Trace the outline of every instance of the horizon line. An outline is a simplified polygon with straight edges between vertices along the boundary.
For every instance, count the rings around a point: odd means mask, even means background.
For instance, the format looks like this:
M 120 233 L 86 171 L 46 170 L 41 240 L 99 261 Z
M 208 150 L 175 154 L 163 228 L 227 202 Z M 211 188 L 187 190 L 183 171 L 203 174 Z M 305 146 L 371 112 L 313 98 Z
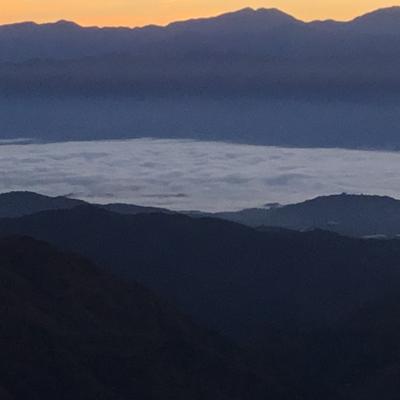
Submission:
M 192 17 L 190 18 L 173 20 L 165 24 L 149 24 L 132 26 L 124 25 L 87 25 L 81 24 L 75 21 L 61 18 L 62 19 L 51 20 L 43 22 L 39 22 L 32 20 L 25 20 L 1 24 L 0 27 L 14 26 L 17 25 L 30 24 L 39 26 L 50 25 L 54 25 L 60 23 L 68 23 L 73 24 L 81 28 L 116 29 L 143 29 L 151 27 L 158 28 L 166 28 L 173 24 L 194 21 L 213 19 L 221 17 L 226 15 L 238 13 L 246 10 L 250 10 L 254 12 L 267 11 L 277 11 L 288 16 L 293 18 L 298 21 L 307 24 L 321 22 L 350 23 L 358 19 L 380 11 L 396 9 L 400 9 L 400 4 L 386 7 L 372 9 L 349 19 L 336 19 L 332 18 L 320 19 L 314 19 L 306 20 L 298 18 L 292 14 L 275 7 L 268 8 L 264 7 L 255 8 L 253 7 L 246 7 L 234 10 L 207 16 Z

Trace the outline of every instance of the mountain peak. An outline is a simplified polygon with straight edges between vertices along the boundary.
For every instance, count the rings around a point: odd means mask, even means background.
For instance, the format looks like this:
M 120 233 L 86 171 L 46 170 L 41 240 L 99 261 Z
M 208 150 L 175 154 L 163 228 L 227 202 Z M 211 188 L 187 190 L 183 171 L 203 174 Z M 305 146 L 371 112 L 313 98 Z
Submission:
M 63 20 L 59 20 L 53 23 L 45 24 L 45 25 L 49 26 L 49 25 L 58 27 L 63 28 L 68 28 L 66 29 L 73 28 L 81 28 L 81 26 L 76 23 L 72 21 L 65 20 L 61 19 Z
M 16 217 L 35 213 L 50 209 L 66 209 L 85 204 L 83 201 L 68 198 L 63 196 L 51 197 L 33 192 L 27 191 L 12 191 L 14 192 L 0 193 L 0 218 L 12 217 Z
M 72 21 L 62 19 L 60 20 L 59 20 L 54 23 L 55 25 L 64 26 L 77 26 L 78 24 Z
M 172 23 L 167 26 L 171 29 L 175 29 L 195 31 L 206 29 L 214 32 L 219 31 L 224 32 L 243 31 L 244 26 L 247 31 L 265 31 L 279 27 L 286 24 L 297 23 L 302 22 L 295 18 L 275 8 L 268 9 L 264 8 L 255 9 L 248 7 L 239 10 L 222 14 L 214 17 L 194 19 Z
M 221 15 L 232 14 L 250 14 L 256 12 L 256 9 L 255 9 L 251 7 L 244 7 L 246 8 L 238 9 L 240 10 L 229 12 Z
M 255 9 L 250 7 L 247 7 L 236 11 L 225 13 L 213 18 L 207 18 L 210 19 L 222 19 L 236 17 L 249 17 L 253 18 L 257 17 L 266 18 L 273 19 L 271 18 L 292 21 L 296 21 L 296 18 L 276 8 L 259 8 Z

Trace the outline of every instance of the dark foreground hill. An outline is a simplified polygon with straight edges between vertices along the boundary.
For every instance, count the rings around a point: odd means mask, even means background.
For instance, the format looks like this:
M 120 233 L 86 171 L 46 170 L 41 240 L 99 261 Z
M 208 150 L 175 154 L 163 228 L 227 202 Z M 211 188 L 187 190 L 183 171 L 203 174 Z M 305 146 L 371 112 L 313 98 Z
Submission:
M 219 337 L 196 326 L 145 289 L 134 283 L 126 284 L 102 272 L 81 257 L 57 251 L 49 245 L 24 237 L 0 239 L 0 398 L 13 400 L 82 399 L 128 400 L 133 399 L 263 399 L 271 394 L 269 385 L 261 389 L 260 380 L 246 366 L 235 349 Z
M 267 209 L 249 209 L 238 212 L 216 213 L 214 216 L 256 227 L 265 226 L 278 227 L 303 231 L 315 229 L 321 229 L 351 236 L 381 236 L 394 237 L 400 234 L 400 201 L 386 196 L 351 195 L 342 194 L 319 197 L 301 203 Z
M 300 233 L 285 230 L 261 231 L 218 219 L 193 219 L 185 216 L 161 214 L 129 215 L 117 214 L 89 206 L 66 210 L 49 211 L 20 218 L 0 220 L 0 235 L 25 234 L 48 241 L 65 249 L 77 251 L 98 262 L 100 266 L 121 277 L 138 280 L 174 302 L 196 320 L 227 335 L 256 353 L 257 370 L 272 371 L 277 380 L 293 398 L 304 399 L 355 400 L 374 400 L 378 396 L 385 400 L 395 400 L 399 390 L 400 354 L 397 337 L 400 324 L 398 295 L 400 286 L 400 240 L 365 240 L 348 238 L 322 231 Z M 89 279 L 85 283 L 93 289 L 100 285 Z M 178 355 L 172 352 L 171 365 Z
M 386 293 L 379 301 L 362 306 L 359 311 L 340 323 L 335 328 L 328 331 L 316 333 L 312 340 L 318 343 L 314 348 L 314 356 L 320 359 L 324 371 L 323 375 L 327 386 L 336 386 L 336 394 L 331 397 L 335 399 L 354 399 L 371 400 L 379 398 L 386 400 L 396 400 L 400 392 L 400 382 L 398 378 L 400 371 L 400 348 L 398 338 L 398 334 L 400 327 L 400 297 L 398 293 Z
M 291 324 L 306 330 L 310 327 L 329 325 L 357 310 L 359 305 L 367 303 L 400 286 L 400 240 L 384 241 L 353 239 L 322 231 L 302 233 L 287 231 L 259 231 L 237 224 L 212 218 L 195 219 L 181 215 L 155 214 L 123 215 L 109 212 L 90 205 L 67 210 L 48 211 L 20 218 L 0 220 L 0 235 L 22 234 L 48 241 L 64 249 L 79 252 L 115 274 L 137 280 L 178 303 L 183 309 L 212 326 L 236 337 L 247 337 L 264 323 L 274 324 L 279 327 Z

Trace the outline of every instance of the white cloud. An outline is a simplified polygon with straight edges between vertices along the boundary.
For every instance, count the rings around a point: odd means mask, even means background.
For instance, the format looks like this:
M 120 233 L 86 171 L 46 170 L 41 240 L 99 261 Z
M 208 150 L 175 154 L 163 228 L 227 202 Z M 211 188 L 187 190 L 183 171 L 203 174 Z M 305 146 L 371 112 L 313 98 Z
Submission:
M 380 194 L 400 197 L 400 176 L 397 171 L 400 164 L 400 153 L 390 152 L 359 151 L 336 149 L 298 149 L 183 140 L 134 139 L 123 141 L 104 141 L 17 145 L 3 144 L 0 148 L 1 192 L 12 190 L 31 190 L 51 195 L 67 194 L 97 202 L 125 202 L 178 209 L 231 210 L 262 205 L 269 202 L 287 203 L 302 200 L 319 195 L 342 192 Z

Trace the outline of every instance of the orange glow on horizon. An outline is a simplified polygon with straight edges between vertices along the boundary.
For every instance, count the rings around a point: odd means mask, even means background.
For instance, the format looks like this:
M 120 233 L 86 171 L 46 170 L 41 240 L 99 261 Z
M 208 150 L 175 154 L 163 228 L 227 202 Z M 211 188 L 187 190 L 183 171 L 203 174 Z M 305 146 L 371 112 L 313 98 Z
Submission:
M 74 21 L 85 26 L 91 25 L 106 26 L 141 26 L 151 24 L 165 25 L 172 21 L 211 16 L 246 7 L 261 8 L 278 8 L 302 20 L 327 19 L 348 20 L 375 9 L 397 5 L 395 3 L 384 0 L 327 0 L 319 2 L 312 0 L 223 0 L 90 0 L 83 1 L 79 0 L 3 0 L 2 9 L 0 17 L 0 24 L 4 24 L 24 21 L 49 22 L 64 19 Z

